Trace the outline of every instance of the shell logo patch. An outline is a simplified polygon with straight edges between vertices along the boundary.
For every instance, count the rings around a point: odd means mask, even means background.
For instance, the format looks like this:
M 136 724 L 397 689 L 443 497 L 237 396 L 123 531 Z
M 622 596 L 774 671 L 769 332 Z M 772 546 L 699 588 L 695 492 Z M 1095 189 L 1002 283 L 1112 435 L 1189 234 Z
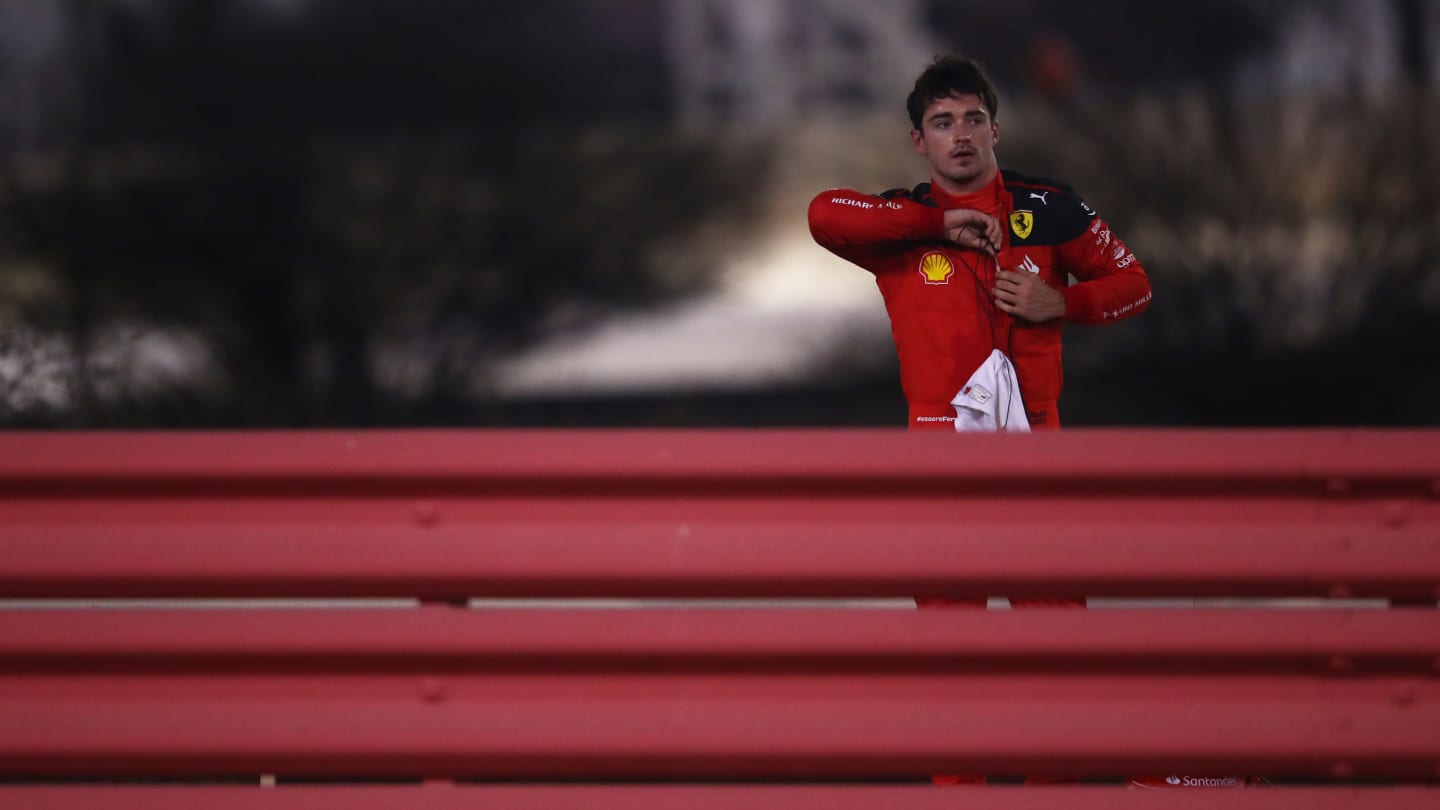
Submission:
M 931 285 L 941 285 L 948 284 L 955 271 L 952 263 L 948 256 L 940 252 L 929 252 L 922 257 L 919 268 L 926 284 Z
M 1028 211 L 1015 211 L 1010 215 L 1009 219 L 1012 230 L 1017 237 L 1022 240 L 1028 238 L 1033 229 L 1034 221 L 1034 216 L 1032 212 Z

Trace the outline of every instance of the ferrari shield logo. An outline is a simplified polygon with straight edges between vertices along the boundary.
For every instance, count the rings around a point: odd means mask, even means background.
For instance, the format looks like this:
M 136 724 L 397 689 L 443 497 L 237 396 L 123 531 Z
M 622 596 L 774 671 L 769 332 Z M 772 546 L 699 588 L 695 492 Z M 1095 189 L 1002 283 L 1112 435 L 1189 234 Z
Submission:
M 1034 220 L 1033 213 L 1029 211 L 1015 211 L 1010 216 L 1009 220 L 1014 234 L 1020 239 L 1027 239 L 1033 229 Z

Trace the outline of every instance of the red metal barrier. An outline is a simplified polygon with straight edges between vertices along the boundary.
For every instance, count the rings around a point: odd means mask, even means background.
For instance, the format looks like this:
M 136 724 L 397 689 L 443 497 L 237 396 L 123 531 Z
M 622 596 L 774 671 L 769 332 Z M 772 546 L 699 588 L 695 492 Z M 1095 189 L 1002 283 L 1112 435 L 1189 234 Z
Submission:
M 934 610 L 494 610 L 429 605 L 414 609 L 200 610 L 0 610 L 0 779 L 241 779 L 274 772 L 287 779 L 405 779 L 886 781 L 946 773 L 1099 778 L 1178 772 L 1338 781 L 1440 779 L 1440 612 L 1432 610 Z M 731 432 L 0 435 L 0 598 L 327 597 L 618 596 L 1159 595 L 1440 597 L 1440 432 L 1199 433 L 1123 432 L 934 437 L 885 432 Z M 631 788 L 593 786 L 508 795 L 498 788 L 394 789 L 423 806 L 446 806 L 455 796 L 605 806 Z M 1225 796 L 1268 794 L 1267 808 L 1310 797 L 1309 807 L 1434 805 L 1438 792 L 1270 788 Z M 861 787 L 747 793 L 759 806 L 848 806 Z M 0 806 L 79 807 L 84 788 L 0 788 Z M 947 791 L 874 788 L 893 806 L 925 806 Z M 217 788 L 184 788 L 175 801 L 259 801 Z M 1099 806 L 1089 788 L 1054 788 L 1067 808 Z M 1039 794 L 980 792 L 1019 808 Z M 678 787 L 649 794 L 661 806 L 693 795 Z M 362 792 L 358 807 L 381 806 L 399 793 Z
M 287 787 L 268 789 L 249 787 L 134 787 L 123 790 L 77 787 L 0 789 L 0 801 L 25 810 L 160 810 L 202 808 L 209 810 L 314 810 L 319 807 L 352 810 L 690 810 L 946 810 L 1122 810 L 1132 808 L 1171 810 L 1211 810 L 1219 806 L 1233 810 L 1434 810 L 1435 791 L 1417 788 L 1328 789 L 1324 788 L 1272 788 L 1250 791 L 1225 791 L 1128 792 L 1104 787 L 992 787 L 983 789 L 937 790 L 927 787 L 849 785 L 808 787 L 658 786 L 472 787 L 439 786 L 413 787 L 375 785 L 363 787 Z
M 1386 596 L 1439 599 L 1440 432 L 1217 433 L 1105 432 L 1018 436 L 923 436 L 886 432 L 623 432 L 113 435 L 0 435 L 1 597 L 322 596 L 769 596 L 1052 595 L 1133 596 Z
M 1250 612 L 1246 611 L 735 611 L 465 611 L 437 608 L 403 611 L 123 611 L 95 614 L 73 611 L 0 614 L 0 763 L 30 776 L 229 776 L 281 772 L 295 777 L 644 778 L 897 778 L 946 771 L 1067 777 L 1177 771 L 1426 779 L 1440 761 L 1440 616 L 1433 611 Z

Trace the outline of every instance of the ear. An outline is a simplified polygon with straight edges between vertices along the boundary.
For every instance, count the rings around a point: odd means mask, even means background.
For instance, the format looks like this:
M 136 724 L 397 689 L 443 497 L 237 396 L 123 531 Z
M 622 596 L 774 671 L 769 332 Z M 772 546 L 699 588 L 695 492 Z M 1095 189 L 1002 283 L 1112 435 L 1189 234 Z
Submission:
M 914 150 L 917 154 L 926 155 L 927 151 L 923 135 L 921 131 L 912 129 L 910 132 L 910 139 Z
M 998 145 L 1000 141 L 1000 129 L 998 121 L 992 121 L 991 129 L 992 133 L 992 147 Z

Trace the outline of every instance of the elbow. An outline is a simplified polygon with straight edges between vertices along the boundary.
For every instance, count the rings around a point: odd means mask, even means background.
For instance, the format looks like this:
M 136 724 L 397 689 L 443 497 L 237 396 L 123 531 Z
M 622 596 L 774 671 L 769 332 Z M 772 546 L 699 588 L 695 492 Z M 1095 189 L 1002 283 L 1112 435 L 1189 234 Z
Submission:
M 1148 309 L 1153 297 L 1153 288 L 1147 276 L 1142 268 L 1139 273 L 1141 282 L 1137 291 L 1141 294 L 1137 305 L 1135 315 Z
M 807 214 L 810 232 L 815 241 L 822 246 L 829 248 L 836 246 L 836 235 L 835 207 L 833 203 L 834 190 L 822 192 L 812 199 Z

